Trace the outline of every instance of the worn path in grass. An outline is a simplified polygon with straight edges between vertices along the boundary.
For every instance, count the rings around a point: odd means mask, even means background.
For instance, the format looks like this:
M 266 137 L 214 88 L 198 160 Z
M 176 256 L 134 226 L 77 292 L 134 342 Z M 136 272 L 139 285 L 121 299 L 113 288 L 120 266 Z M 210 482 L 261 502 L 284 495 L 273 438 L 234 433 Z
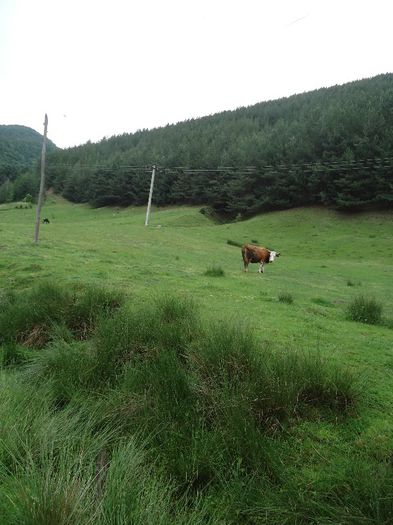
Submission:
M 197 208 L 183 207 L 153 210 L 149 227 L 144 226 L 144 208 L 111 209 L 92 209 L 84 205 L 74 205 L 51 195 L 45 205 L 42 216 L 48 217 L 51 223 L 42 226 L 39 246 L 32 245 L 35 209 L 17 209 L 10 205 L 0 207 L 0 285 L 23 290 L 42 278 L 69 283 L 86 282 L 124 289 L 136 301 L 143 302 L 144 297 L 170 292 L 193 297 L 208 317 L 242 318 L 255 328 L 260 338 L 289 352 L 294 349 L 317 351 L 344 363 L 365 375 L 367 384 L 381 405 L 376 408 L 378 424 L 364 432 L 380 432 L 385 447 L 392 424 L 387 421 L 393 405 L 393 393 L 391 377 L 393 366 L 393 330 L 386 326 L 370 326 L 345 320 L 345 307 L 354 295 L 373 296 L 384 305 L 384 317 L 393 324 L 393 242 L 392 213 L 386 212 L 345 215 L 319 208 L 290 210 L 265 214 L 244 222 L 216 225 L 199 213 Z M 251 265 L 248 275 L 243 272 L 240 250 L 226 241 L 253 242 L 281 251 L 282 255 L 275 264 L 267 265 L 264 276 L 257 273 L 258 265 Z M 212 265 L 221 266 L 226 274 L 222 277 L 208 277 L 203 274 Z M 279 295 L 283 293 L 291 294 L 293 304 L 279 302 Z

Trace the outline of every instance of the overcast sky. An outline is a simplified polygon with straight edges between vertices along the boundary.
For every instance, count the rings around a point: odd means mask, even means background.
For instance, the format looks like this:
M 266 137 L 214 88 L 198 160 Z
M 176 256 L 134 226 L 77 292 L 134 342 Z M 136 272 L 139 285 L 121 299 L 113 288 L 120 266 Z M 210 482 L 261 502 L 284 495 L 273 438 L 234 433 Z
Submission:
M 45 111 L 49 118 L 49 137 L 61 148 L 144 128 L 150 128 L 307 91 L 393 71 L 393 0 L 90 0 L 0 0 L 0 124 L 19 124 L 31 127 L 42 133 Z

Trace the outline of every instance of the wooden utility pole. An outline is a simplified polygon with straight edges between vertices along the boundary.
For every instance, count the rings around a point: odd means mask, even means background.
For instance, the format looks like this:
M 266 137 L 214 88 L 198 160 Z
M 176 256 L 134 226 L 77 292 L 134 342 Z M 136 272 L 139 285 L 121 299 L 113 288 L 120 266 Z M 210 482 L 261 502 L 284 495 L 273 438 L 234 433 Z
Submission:
M 151 183 L 150 188 L 148 204 L 147 209 L 145 222 L 145 226 L 148 226 L 150 212 L 152 199 L 154 183 L 156 167 L 155 164 L 152 169 Z
M 47 114 L 45 114 L 44 129 L 44 133 L 42 149 L 41 156 L 41 172 L 40 187 L 37 205 L 36 215 L 35 234 L 34 239 L 35 243 L 38 243 L 39 234 L 40 222 L 41 209 L 44 198 L 45 190 L 45 165 L 46 147 L 47 135 L 48 119 Z

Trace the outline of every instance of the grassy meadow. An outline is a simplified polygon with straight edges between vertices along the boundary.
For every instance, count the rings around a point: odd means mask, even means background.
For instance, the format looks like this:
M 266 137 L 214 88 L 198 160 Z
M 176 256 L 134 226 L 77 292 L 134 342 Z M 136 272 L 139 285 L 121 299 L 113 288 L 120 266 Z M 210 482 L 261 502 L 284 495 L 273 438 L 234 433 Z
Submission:
M 53 195 L 48 197 L 42 215 L 51 221 L 41 225 L 39 246 L 33 244 L 35 210 L 0 205 L 0 343 L 1 347 L 0 450 L 0 524 L 231 524 L 393 524 L 393 247 L 392 212 L 371 212 L 347 216 L 321 208 L 298 209 L 268 213 L 243 222 L 216 225 L 193 207 L 153 209 L 149 227 L 144 226 L 145 208 L 97 209 L 71 204 Z M 253 242 L 281 252 L 281 256 L 260 275 L 256 263 L 244 274 L 240 249 L 230 243 Z M 371 300 L 372 316 L 362 312 L 358 322 L 351 320 L 350 308 Z

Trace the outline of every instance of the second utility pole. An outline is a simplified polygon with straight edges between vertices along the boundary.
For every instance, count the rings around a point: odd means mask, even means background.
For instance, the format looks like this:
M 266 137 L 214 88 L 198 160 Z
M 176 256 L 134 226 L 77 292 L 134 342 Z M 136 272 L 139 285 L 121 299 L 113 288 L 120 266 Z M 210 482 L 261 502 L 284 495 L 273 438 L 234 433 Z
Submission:
M 154 183 L 156 167 L 157 166 L 153 165 L 152 172 L 150 188 L 148 203 L 147 209 L 145 222 L 145 226 L 148 226 L 150 212 L 152 199 Z

